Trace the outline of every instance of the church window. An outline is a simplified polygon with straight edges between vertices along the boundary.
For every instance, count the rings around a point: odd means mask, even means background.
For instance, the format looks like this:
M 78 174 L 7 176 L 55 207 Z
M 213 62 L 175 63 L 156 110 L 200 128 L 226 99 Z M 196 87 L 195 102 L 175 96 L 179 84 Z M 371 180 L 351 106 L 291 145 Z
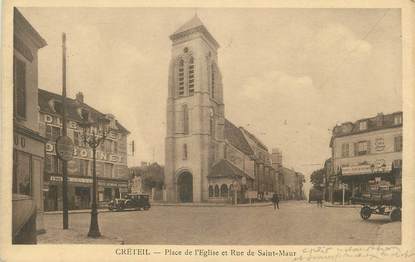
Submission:
M 213 139 L 215 136 L 215 127 L 214 114 L 212 110 L 210 113 L 210 134 Z
M 178 69 L 178 94 L 179 96 L 183 96 L 184 94 L 184 63 L 183 59 L 180 59 Z
M 190 57 L 189 61 L 188 74 L 188 81 L 189 95 L 193 95 L 194 93 L 194 61 L 193 57 Z
M 219 186 L 217 185 L 215 185 L 214 194 L 215 197 L 219 197 Z
M 189 134 L 189 116 L 188 107 L 186 104 L 182 106 L 183 114 L 183 131 L 185 135 Z
M 183 144 L 183 160 L 187 160 L 188 156 L 188 151 L 187 144 Z
M 221 187 L 221 195 L 222 197 L 226 197 L 228 194 L 228 188 L 226 184 L 222 184 Z
M 209 187 L 209 197 L 213 197 L 214 196 L 214 192 L 213 187 L 211 184 Z
M 215 80 L 216 75 L 215 77 L 216 72 L 215 71 L 215 67 L 213 63 L 211 66 L 211 97 L 214 98 L 215 96 L 215 85 L 216 85 L 215 81 L 216 79 Z

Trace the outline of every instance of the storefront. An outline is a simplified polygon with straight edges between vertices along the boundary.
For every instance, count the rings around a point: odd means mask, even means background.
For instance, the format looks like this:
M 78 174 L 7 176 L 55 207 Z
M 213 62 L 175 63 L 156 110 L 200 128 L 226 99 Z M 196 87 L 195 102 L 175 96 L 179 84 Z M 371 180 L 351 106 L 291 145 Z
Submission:
M 93 187 L 92 186 L 93 182 L 91 177 L 72 177 L 68 177 L 68 206 L 70 210 L 81 209 L 88 209 L 91 207 Z M 105 207 L 109 201 L 128 192 L 128 180 L 108 179 L 98 178 L 98 207 Z M 48 211 L 62 210 L 62 176 L 52 176 L 49 177 L 48 187 L 48 191 L 45 198 L 45 210 Z

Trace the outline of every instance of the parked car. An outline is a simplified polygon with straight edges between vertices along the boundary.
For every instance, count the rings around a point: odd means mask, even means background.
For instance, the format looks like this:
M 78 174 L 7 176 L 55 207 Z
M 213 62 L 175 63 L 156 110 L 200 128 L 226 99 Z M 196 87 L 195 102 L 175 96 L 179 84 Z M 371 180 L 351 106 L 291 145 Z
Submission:
M 114 211 L 121 211 L 126 209 L 147 210 L 151 207 L 149 200 L 149 196 L 148 195 L 140 194 L 127 194 L 124 198 L 120 198 L 112 200 L 108 205 L 109 210 Z

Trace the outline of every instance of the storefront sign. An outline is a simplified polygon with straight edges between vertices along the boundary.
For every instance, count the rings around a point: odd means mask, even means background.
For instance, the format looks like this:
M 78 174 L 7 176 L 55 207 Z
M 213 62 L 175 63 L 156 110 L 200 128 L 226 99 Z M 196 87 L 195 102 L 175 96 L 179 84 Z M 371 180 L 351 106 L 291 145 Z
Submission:
M 57 139 L 56 146 L 57 155 L 61 160 L 68 161 L 72 160 L 74 151 L 74 146 L 72 140 L 67 136 L 62 136 Z
M 90 178 L 82 178 L 68 177 L 68 182 L 81 183 L 93 184 L 92 183 L 92 179 Z M 60 176 L 50 176 L 50 181 L 54 181 L 61 182 L 63 178 Z
M 247 191 L 247 198 L 257 198 L 257 191 Z
M 354 166 L 342 167 L 342 174 L 345 175 L 352 175 L 365 174 L 372 173 L 371 165 L 356 165 L 358 166 Z

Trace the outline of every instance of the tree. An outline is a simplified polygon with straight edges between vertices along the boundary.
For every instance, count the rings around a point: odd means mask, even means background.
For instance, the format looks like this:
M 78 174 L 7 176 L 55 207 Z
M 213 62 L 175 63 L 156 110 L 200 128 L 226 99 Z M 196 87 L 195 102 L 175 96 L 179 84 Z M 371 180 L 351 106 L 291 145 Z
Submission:
M 321 185 L 324 184 L 324 173 L 325 173 L 323 168 L 321 169 L 316 170 L 311 174 L 310 178 L 310 182 L 314 185 L 312 186 L 317 189 L 321 189 L 322 188 Z

